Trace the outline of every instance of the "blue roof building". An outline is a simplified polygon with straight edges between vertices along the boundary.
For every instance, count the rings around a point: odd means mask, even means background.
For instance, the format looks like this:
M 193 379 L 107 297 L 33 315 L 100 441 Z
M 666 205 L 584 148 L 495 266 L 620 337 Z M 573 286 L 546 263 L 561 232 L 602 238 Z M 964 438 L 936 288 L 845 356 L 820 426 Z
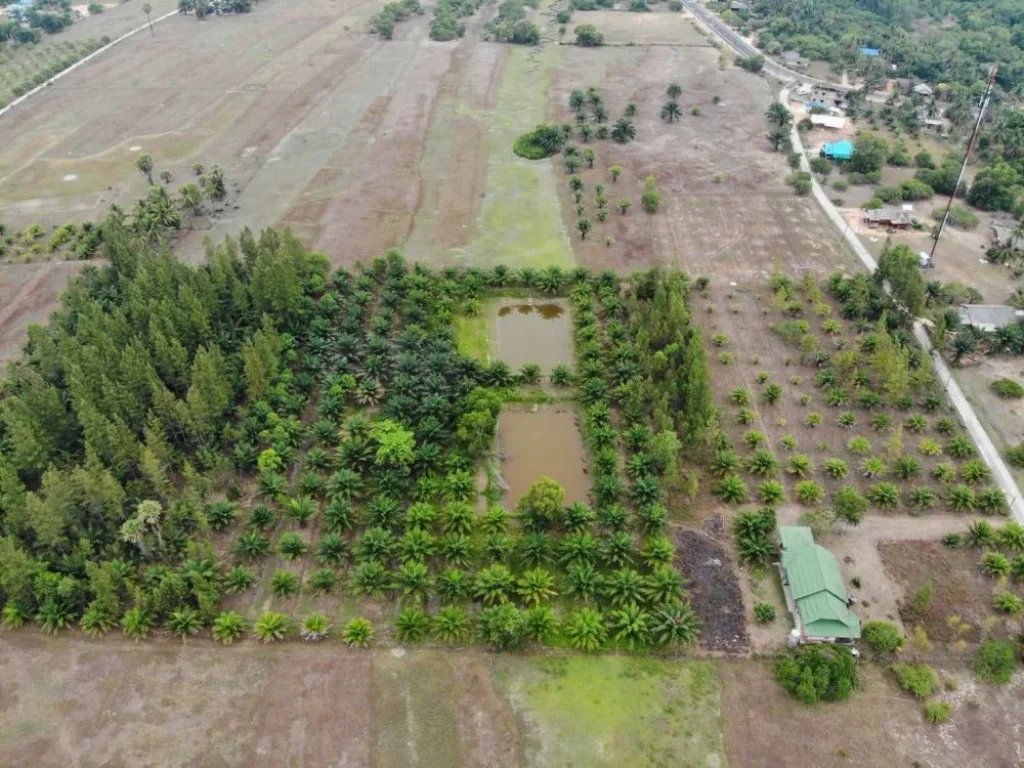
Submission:
M 854 146 L 849 140 L 842 140 L 841 141 L 824 144 L 821 150 L 821 155 L 834 161 L 847 161 L 852 158 L 854 151 Z
M 880 49 L 874 48 L 865 47 L 861 47 L 859 50 L 860 55 L 871 57 L 876 57 L 880 56 Z

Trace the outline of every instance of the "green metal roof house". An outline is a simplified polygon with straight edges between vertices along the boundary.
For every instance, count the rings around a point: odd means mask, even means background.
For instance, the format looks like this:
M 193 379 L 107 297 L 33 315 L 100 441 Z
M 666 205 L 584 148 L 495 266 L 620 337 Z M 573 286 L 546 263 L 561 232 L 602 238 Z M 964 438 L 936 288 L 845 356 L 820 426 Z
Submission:
M 826 158 L 836 161 L 847 161 L 851 159 L 854 153 L 854 146 L 849 140 L 842 140 L 830 143 L 825 143 L 821 150 L 821 155 Z
M 782 550 L 779 566 L 787 605 L 792 614 L 802 642 L 852 642 L 860 637 L 860 624 L 857 616 L 849 610 L 847 592 L 835 557 L 826 549 L 815 543 L 810 527 L 780 527 Z

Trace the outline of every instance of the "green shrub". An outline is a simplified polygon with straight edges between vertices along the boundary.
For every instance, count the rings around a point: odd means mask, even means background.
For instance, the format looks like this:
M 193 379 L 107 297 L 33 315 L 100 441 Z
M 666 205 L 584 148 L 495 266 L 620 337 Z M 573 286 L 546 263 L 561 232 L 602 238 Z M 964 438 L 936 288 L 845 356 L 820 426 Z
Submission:
M 998 395 L 1004 398 L 1011 399 L 1019 399 L 1024 397 L 1024 386 L 1012 379 L 1006 378 L 1001 378 L 992 382 L 991 385 Z
M 532 131 L 517 137 L 513 147 L 513 152 L 517 155 L 526 159 L 537 160 L 549 157 L 561 151 L 565 144 L 565 137 L 559 126 L 554 125 L 540 124 Z
M 1016 665 L 1016 649 L 1012 642 L 1005 640 L 988 640 L 979 647 L 974 656 L 973 665 L 975 672 L 981 680 L 1000 685 L 1008 683 L 1012 679 Z
M 914 664 L 896 663 L 892 668 L 898 682 L 902 688 L 920 699 L 927 698 L 938 686 L 938 679 L 934 670 L 926 664 L 912 665 Z
M 776 611 L 773 605 L 766 603 L 757 603 L 754 610 L 756 621 L 763 624 L 772 622 L 776 617 Z
M 952 704 L 944 701 L 934 700 L 925 703 L 924 708 L 925 716 L 928 721 L 933 724 L 943 724 L 950 720 L 952 712 Z
M 977 228 L 980 223 L 980 218 L 972 211 L 967 207 L 961 204 L 954 204 L 949 212 L 948 223 L 952 226 L 966 230 L 973 230 Z M 941 221 L 945 215 L 945 207 L 934 208 L 932 215 L 936 221 Z
M 602 33 L 598 31 L 594 25 L 587 24 L 576 26 L 575 35 L 577 45 L 583 47 L 597 47 L 603 45 L 604 37 Z
M 853 657 L 849 648 L 834 646 L 809 646 L 777 662 L 775 669 L 776 678 L 788 692 L 806 704 L 813 704 L 819 701 L 841 701 L 849 697 L 858 683 Z
M 876 620 L 865 623 L 862 629 L 862 637 L 875 651 L 891 653 L 896 651 L 903 647 L 906 640 L 896 625 L 886 621 Z

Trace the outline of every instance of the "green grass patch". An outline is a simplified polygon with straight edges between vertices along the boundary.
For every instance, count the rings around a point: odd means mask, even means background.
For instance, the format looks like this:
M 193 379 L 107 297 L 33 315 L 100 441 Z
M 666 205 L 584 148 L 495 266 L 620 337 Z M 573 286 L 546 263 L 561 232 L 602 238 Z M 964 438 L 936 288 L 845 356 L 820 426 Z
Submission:
M 724 765 L 726 761 L 719 714 L 720 688 L 716 671 L 711 663 L 611 656 L 538 658 L 504 656 L 497 659 L 496 680 L 517 711 L 524 762 L 532 766 L 639 766 Z
M 501 263 L 514 267 L 544 267 L 554 265 L 571 268 L 575 263 L 568 236 L 562 222 L 557 186 L 561 181 L 550 160 L 528 160 L 514 155 L 513 147 L 518 137 L 532 130 L 545 119 L 550 73 L 559 55 L 558 46 L 545 46 L 540 51 L 518 46 L 509 51 L 496 106 L 490 113 L 487 181 L 480 228 L 464 252 L 472 264 L 486 268 Z
M 489 359 L 490 351 L 490 343 L 489 338 L 490 324 L 488 320 L 490 314 L 486 308 L 481 313 L 475 316 L 460 315 L 453 317 L 452 323 L 457 341 L 457 348 L 460 354 L 485 362 Z

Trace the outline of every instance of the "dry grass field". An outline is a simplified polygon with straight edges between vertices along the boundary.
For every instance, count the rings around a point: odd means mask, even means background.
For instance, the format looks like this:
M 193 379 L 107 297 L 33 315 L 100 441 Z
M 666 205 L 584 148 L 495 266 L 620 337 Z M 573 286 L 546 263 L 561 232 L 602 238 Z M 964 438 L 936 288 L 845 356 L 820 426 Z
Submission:
M 11 229 L 99 218 L 112 202 L 129 208 L 147 187 L 134 162 L 142 152 L 153 154 L 157 171 L 172 172 L 172 189 L 192 179 L 192 164 L 221 164 L 229 181 L 229 203 L 179 238 L 177 249 L 185 258 L 201 259 L 204 239 L 270 225 L 287 226 L 337 264 L 369 259 L 392 246 L 433 264 L 573 265 L 624 270 L 667 263 L 730 280 L 767 273 L 778 263 L 788 268 L 856 266 L 811 201 L 793 196 L 784 183 L 784 162 L 764 148 L 762 114 L 772 97 L 767 81 L 719 63 L 720 55 L 684 15 L 602 12 L 576 15 L 616 37 L 660 44 L 587 49 L 549 44 L 533 50 L 481 41 L 481 26 L 495 11 L 488 5 L 469 21 L 466 37 L 439 44 L 427 39 L 428 14 L 399 24 L 393 41 L 381 41 L 364 30 L 380 2 L 316 0 L 298 5 L 269 0 L 243 16 L 211 19 L 171 18 L 158 25 L 156 37 L 137 35 L 61 80 L 2 118 L 6 140 L 0 148 L 0 219 Z M 559 160 L 528 162 L 511 154 L 514 138 L 546 119 L 567 119 L 566 97 L 571 88 L 599 84 L 614 115 L 630 101 L 638 103 L 638 140 L 626 146 L 595 141 L 598 161 L 583 177 L 588 185 L 602 179 L 612 163 L 626 169 L 613 193 L 635 199 L 629 216 L 614 214 L 581 243 Z M 657 117 L 666 85 L 675 79 L 683 86 L 684 120 L 668 126 Z M 660 212 L 650 217 L 639 208 L 640 182 L 648 174 L 656 175 L 665 201 Z M 4 324 L 4 361 L 20 347 L 24 327 Z M 121 7 L 81 25 L 126 24 Z M 45 308 L 44 292 L 55 300 L 61 285 L 37 292 L 31 306 Z M 690 106 L 701 106 L 703 116 L 689 116 Z

